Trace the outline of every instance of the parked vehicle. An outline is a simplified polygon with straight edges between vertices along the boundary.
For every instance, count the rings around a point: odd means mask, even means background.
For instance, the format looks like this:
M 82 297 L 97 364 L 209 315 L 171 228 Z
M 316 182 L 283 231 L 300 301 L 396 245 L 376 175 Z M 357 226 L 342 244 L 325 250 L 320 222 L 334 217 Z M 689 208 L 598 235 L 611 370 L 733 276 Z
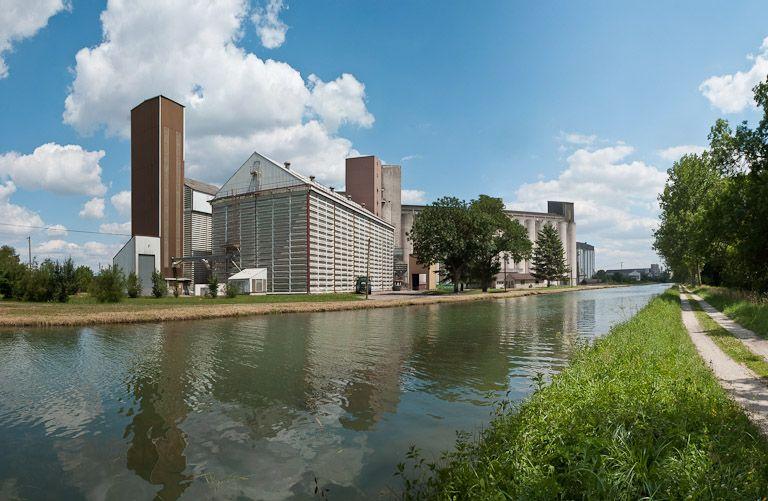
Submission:
M 365 276 L 361 276 L 356 279 L 355 293 L 360 294 L 366 294 L 366 285 L 367 287 L 367 292 L 369 295 L 372 291 L 372 287 L 369 278 Z

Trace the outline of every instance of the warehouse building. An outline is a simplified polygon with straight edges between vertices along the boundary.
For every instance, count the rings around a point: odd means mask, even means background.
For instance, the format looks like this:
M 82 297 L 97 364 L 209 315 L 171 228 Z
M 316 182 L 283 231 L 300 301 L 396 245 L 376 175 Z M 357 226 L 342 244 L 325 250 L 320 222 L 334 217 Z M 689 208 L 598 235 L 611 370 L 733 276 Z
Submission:
M 212 252 L 230 257 L 215 263 L 214 269 L 219 280 L 225 282 L 231 275 L 246 269 L 267 269 L 266 290 L 271 293 L 348 292 L 354 290 L 357 277 L 369 275 L 374 290 L 390 290 L 392 283 L 394 226 L 352 199 L 292 170 L 288 162 L 283 165 L 255 152 L 224 184 L 212 200 Z

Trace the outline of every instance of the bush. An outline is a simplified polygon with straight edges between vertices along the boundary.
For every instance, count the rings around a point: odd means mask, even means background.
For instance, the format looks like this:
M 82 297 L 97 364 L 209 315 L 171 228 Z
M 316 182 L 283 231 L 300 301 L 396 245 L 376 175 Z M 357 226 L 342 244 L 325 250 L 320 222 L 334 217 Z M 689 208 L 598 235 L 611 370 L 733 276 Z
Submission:
M 241 292 L 238 283 L 228 282 L 226 288 L 226 297 L 229 298 L 235 298 Z
M 218 294 L 219 283 L 215 273 L 212 273 L 208 283 L 209 292 L 210 298 L 216 298 Z
M 91 294 L 100 302 L 109 302 L 113 303 L 121 301 L 124 295 L 125 285 L 125 279 L 123 273 L 115 264 L 101 269 L 97 275 L 93 279 L 91 283 Z
M 130 272 L 126 280 L 126 285 L 127 293 L 130 298 L 135 298 L 139 296 L 142 289 L 142 284 L 135 272 Z
M 76 292 L 85 292 L 89 291 L 91 287 L 91 283 L 94 277 L 93 272 L 90 267 L 83 265 L 76 267 L 74 274 L 75 282 Z
M 152 295 L 156 298 L 160 298 L 165 296 L 168 294 L 168 290 L 166 282 L 164 278 L 160 272 L 154 271 L 152 275 Z

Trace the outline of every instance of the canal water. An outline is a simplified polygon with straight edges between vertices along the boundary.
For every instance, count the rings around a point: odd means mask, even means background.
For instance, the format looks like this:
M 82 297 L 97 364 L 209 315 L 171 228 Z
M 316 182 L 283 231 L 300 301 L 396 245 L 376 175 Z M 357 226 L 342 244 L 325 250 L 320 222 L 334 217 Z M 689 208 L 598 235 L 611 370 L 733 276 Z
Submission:
M 257 499 L 312 498 L 316 484 L 327 489 L 330 499 L 390 498 L 400 488 L 393 474 L 411 444 L 418 446 L 428 459 L 453 446 L 457 430 L 476 432 L 489 421 L 493 403 L 506 395 L 517 401 L 532 391 L 532 376 L 557 373 L 566 365 L 577 343 L 603 335 L 615 324 L 631 317 L 666 286 L 638 286 L 469 303 L 355 311 L 279 315 L 187 322 L 85 328 L 21 329 L 0 332 L 0 498 L 45 499 Z

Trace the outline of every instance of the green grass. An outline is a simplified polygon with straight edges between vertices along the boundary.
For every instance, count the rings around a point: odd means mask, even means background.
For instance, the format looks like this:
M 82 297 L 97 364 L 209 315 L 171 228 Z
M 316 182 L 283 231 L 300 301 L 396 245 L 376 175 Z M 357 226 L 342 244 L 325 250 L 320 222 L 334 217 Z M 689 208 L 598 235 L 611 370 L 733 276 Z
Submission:
M 693 291 L 710 304 L 744 327 L 751 330 L 761 337 L 768 338 L 768 302 L 749 293 L 726 288 L 703 286 Z
M 707 335 L 731 358 L 735 361 L 745 365 L 758 375 L 762 377 L 768 377 L 768 363 L 760 356 L 752 352 L 747 346 L 712 319 L 706 313 L 696 301 L 690 300 L 689 302 L 696 315 L 697 319 Z
M 463 499 L 622 499 L 655 498 L 758 499 L 768 494 L 768 444 L 719 384 L 696 352 L 681 321 L 678 293 L 670 290 L 653 301 L 629 321 L 614 328 L 605 338 L 580 351 L 567 369 L 512 410 L 502 405 L 488 428 L 475 439 L 460 436 L 455 450 L 446 454 L 437 465 L 431 465 L 412 452 L 407 463 L 397 468 L 406 479 L 406 498 Z
M 215 299 L 204 297 L 177 297 L 170 296 L 159 298 L 146 297 L 134 298 L 124 298 L 120 303 L 99 303 L 94 298 L 87 295 L 72 296 L 68 303 L 37 303 L 3 300 L 0 304 L 6 314 L 13 315 L 21 315 L 46 312 L 55 313 L 117 311 L 165 308 L 196 307 L 213 307 L 226 304 L 251 304 L 305 302 L 353 301 L 365 297 L 347 292 L 336 294 L 292 294 L 240 295 L 233 298 L 219 297 Z

